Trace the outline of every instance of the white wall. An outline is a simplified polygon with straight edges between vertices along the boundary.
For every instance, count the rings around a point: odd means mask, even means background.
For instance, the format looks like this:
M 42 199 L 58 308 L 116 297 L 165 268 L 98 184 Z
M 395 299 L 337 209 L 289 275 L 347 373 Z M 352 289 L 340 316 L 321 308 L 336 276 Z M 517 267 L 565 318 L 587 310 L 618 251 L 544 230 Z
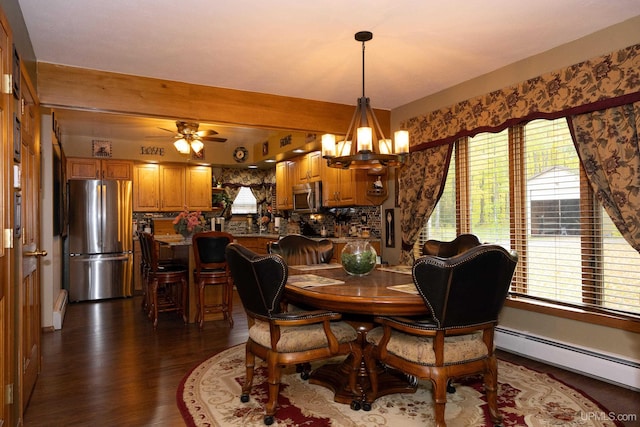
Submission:
M 53 142 L 51 133 L 52 125 L 52 115 L 43 115 L 41 119 L 41 172 L 41 188 L 40 209 L 41 213 L 40 226 L 40 248 L 49 254 L 41 260 L 41 327 L 45 329 L 53 328 L 53 307 L 59 292 L 62 287 L 62 267 L 63 257 L 61 236 L 53 236 Z

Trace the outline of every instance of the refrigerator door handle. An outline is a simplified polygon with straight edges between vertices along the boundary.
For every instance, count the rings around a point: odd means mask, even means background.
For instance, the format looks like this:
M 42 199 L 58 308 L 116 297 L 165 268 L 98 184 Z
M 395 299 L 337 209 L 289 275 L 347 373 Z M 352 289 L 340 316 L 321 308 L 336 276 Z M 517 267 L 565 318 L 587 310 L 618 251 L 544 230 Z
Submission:
M 93 257 L 81 256 L 80 257 L 76 256 L 73 258 L 81 258 L 79 259 L 74 260 L 74 262 L 94 262 L 98 260 L 101 261 L 113 261 L 128 260 L 130 255 L 131 254 L 126 254 L 110 256 L 102 256 L 98 259 Z

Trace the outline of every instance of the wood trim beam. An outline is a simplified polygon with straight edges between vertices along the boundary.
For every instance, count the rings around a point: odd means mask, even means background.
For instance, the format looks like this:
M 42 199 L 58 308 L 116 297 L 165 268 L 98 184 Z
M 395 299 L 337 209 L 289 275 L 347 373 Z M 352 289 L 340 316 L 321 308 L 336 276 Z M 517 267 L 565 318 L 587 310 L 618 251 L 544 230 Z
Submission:
M 249 126 L 270 129 L 281 129 L 323 133 L 344 134 L 351 120 L 356 106 L 215 87 L 72 67 L 42 62 L 37 64 L 38 74 L 38 95 L 41 103 L 44 107 L 89 110 L 125 114 Z M 376 117 L 387 135 L 390 128 L 390 110 L 375 110 Z

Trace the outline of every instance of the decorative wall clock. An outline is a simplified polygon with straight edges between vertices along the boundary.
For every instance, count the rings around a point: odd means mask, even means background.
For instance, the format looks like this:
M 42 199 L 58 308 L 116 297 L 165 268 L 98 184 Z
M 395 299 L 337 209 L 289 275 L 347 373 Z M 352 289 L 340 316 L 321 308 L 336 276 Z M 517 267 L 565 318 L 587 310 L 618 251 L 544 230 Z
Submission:
M 240 163 L 245 162 L 248 156 L 248 150 L 244 147 L 241 146 L 236 148 L 233 153 L 233 157 L 236 162 Z

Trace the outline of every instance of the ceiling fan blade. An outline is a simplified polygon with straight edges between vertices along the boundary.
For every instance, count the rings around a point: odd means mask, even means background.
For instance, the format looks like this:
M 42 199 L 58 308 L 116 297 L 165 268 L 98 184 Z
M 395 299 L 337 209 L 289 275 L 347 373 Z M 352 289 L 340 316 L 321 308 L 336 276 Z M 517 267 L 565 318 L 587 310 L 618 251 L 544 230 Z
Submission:
M 196 132 L 197 135 L 201 137 L 203 137 L 217 135 L 218 133 L 217 131 L 210 129 L 208 130 L 203 130 Z
M 221 142 L 226 142 L 227 140 L 227 138 L 216 137 L 210 136 L 199 137 L 202 141 Z
M 173 133 L 176 133 L 176 130 L 172 130 L 164 128 L 158 127 L 158 129 Z

